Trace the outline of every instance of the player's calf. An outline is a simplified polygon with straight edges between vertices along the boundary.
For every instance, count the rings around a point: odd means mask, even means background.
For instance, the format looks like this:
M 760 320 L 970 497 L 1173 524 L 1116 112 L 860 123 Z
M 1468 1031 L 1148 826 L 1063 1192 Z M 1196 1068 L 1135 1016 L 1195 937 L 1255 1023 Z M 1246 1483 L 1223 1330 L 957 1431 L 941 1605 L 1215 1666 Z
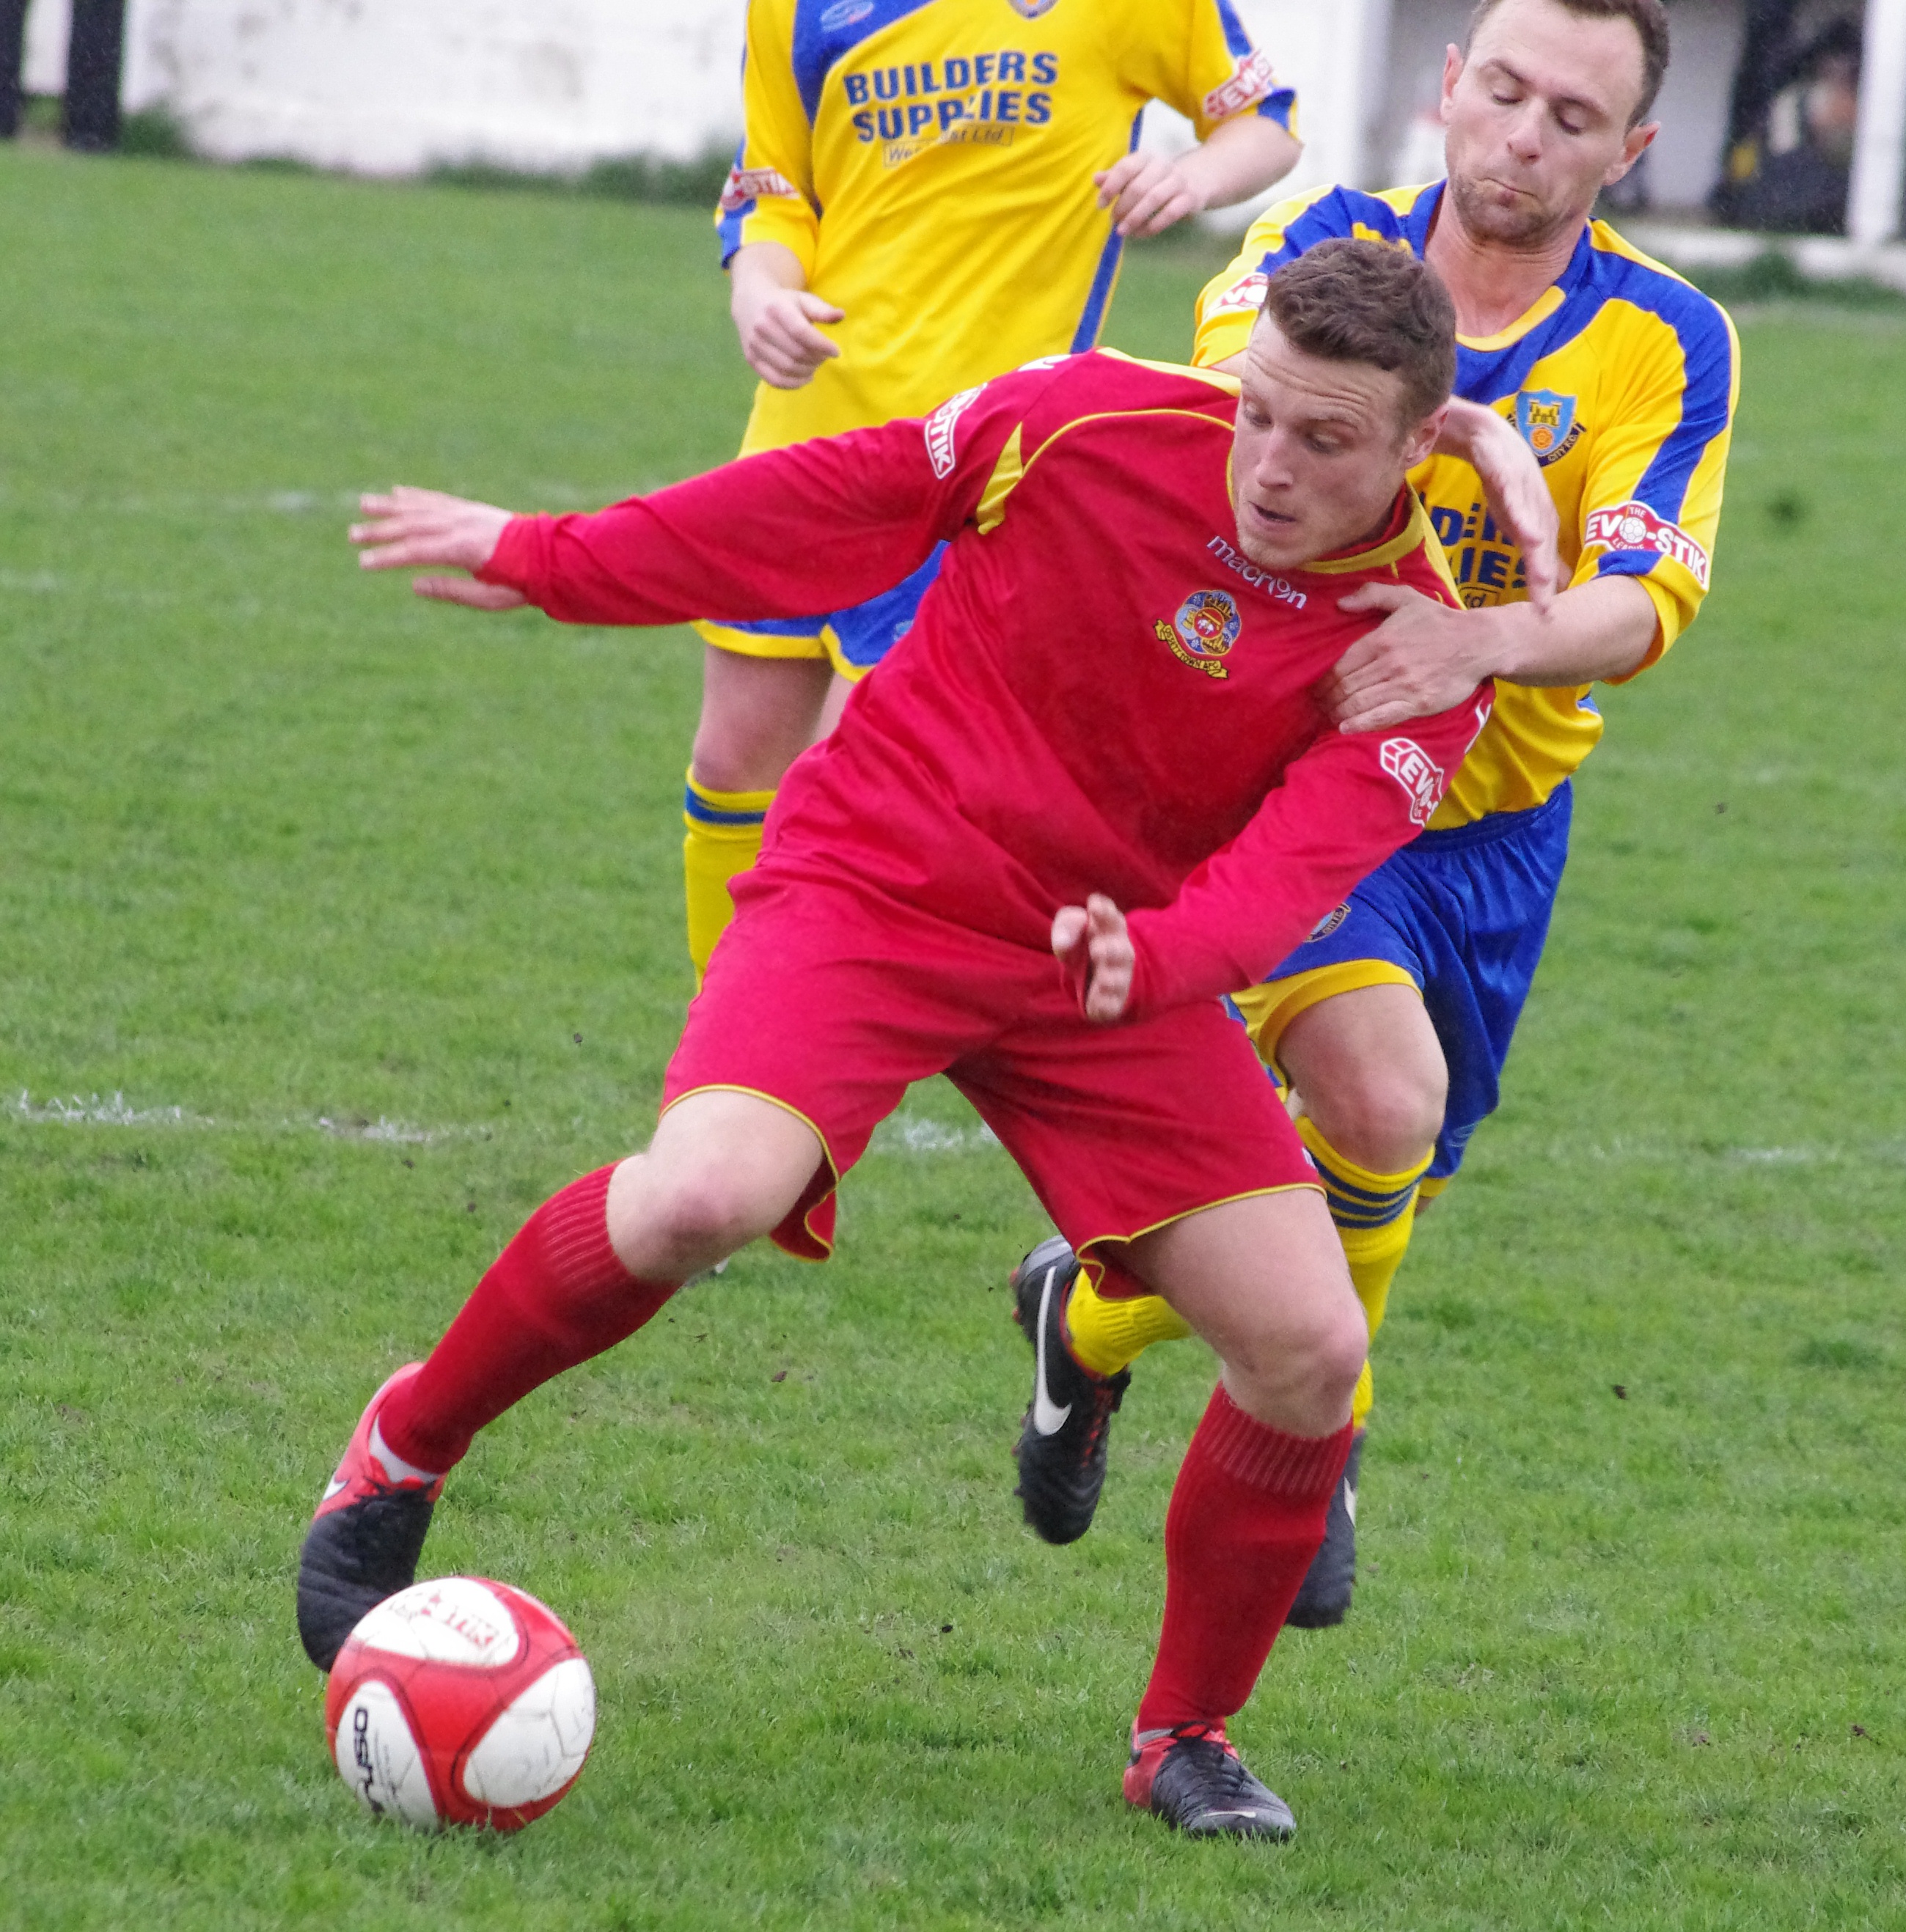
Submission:
M 805 1189 L 818 1158 L 818 1141 L 798 1118 L 752 1094 L 692 1094 L 665 1118 L 648 1154 L 583 1177 L 539 1206 L 486 1274 L 427 1361 L 393 1376 L 368 1404 L 307 1533 L 300 1559 L 296 1606 L 301 1636 L 312 1660 L 327 1670 L 353 1626 L 374 1606 L 411 1582 L 442 1483 L 481 1429 L 545 1381 L 617 1344 L 650 1320 L 685 1277 L 777 1224 Z

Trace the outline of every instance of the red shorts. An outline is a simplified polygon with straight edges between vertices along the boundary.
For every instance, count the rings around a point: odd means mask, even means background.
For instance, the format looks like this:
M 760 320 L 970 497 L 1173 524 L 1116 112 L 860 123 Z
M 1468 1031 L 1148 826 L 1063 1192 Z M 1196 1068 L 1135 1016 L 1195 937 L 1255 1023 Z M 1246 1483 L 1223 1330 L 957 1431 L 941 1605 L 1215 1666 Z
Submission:
M 823 1142 L 827 1161 L 773 1239 L 791 1254 L 823 1259 L 833 1247 L 835 1186 L 914 1082 L 946 1072 L 1010 1153 L 1073 1249 L 1130 1238 L 1193 1211 L 1244 1196 L 1319 1184 L 1316 1172 L 1242 1027 L 1213 1000 L 1127 1025 L 1097 1028 L 1085 1022 L 1051 955 L 977 933 L 870 891 L 765 877 L 759 869 L 734 882 L 738 916 L 721 940 L 665 1077 L 664 1108 L 698 1089 L 753 1091 L 782 1104 L 811 1125 Z

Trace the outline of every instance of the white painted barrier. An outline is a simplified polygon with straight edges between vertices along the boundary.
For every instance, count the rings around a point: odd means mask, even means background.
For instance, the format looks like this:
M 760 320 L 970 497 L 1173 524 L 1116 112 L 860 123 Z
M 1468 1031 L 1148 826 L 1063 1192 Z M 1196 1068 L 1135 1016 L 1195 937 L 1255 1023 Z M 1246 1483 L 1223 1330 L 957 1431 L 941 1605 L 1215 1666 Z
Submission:
M 278 155 L 365 173 L 402 174 L 442 162 L 482 160 L 526 170 L 579 170 L 595 160 L 639 154 L 684 160 L 731 143 L 740 127 L 739 70 L 745 0 L 129 0 L 125 100 L 130 108 L 167 105 L 202 152 L 228 160 Z M 1438 144 L 1433 126 L 1410 130 L 1429 98 L 1443 44 L 1460 35 L 1469 0 L 1234 0 L 1247 27 L 1298 94 L 1307 152 L 1288 187 L 1341 179 L 1376 185 L 1432 172 Z M 1719 163 L 1728 80 L 1739 43 L 1741 0 L 1676 0 L 1676 58 L 1661 104 L 1665 130 L 1650 164 L 1658 203 L 1691 207 L 1704 198 Z M 1877 153 L 1868 144 L 1854 199 L 1861 232 L 1891 232 L 1883 209 L 1898 207 L 1899 115 L 1891 116 Z M 29 92 L 62 92 L 69 0 L 32 0 L 27 16 Z M 1146 145 L 1170 151 L 1190 142 L 1190 129 L 1176 116 L 1156 108 L 1147 117 Z M 1868 0 L 1889 55 L 1895 52 L 1906 0 Z M 1905 94 L 1888 60 L 1868 85 Z M 1253 211 L 1245 208 L 1223 224 L 1241 227 Z
M 685 160 L 733 142 L 740 128 L 739 76 L 745 0 L 129 0 L 125 98 L 129 110 L 164 104 L 179 118 L 198 150 L 220 159 L 283 157 L 371 174 L 402 174 L 440 163 L 481 160 L 525 170 L 579 170 L 596 160 L 641 153 Z M 1390 0 L 1238 0 L 1239 12 L 1283 78 L 1298 88 L 1307 153 L 1291 184 L 1363 177 L 1387 158 L 1366 104 L 1379 98 Z M 53 94 L 62 91 L 68 0 L 32 0 L 28 14 L 27 91 Z M 1171 152 L 1190 142 L 1188 125 L 1157 106 L 1147 116 L 1146 145 Z

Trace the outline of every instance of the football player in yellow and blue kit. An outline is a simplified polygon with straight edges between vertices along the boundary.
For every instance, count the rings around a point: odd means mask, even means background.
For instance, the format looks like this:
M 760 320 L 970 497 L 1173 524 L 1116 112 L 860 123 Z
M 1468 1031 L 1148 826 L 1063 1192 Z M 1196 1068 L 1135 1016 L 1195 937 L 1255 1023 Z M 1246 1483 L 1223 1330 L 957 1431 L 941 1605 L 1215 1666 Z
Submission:
M 1715 303 L 1589 217 L 1598 192 L 1632 166 L 1656 132 L 1648 117 L 1668 55 L 1661 0 L 1482 0 L 1464 49 L 1449 49 L 1444 80 L 1447 180 L 1376 194 L 1333 188 L 1280 204 L 1253 225 L 1240 255 L 1199 298 L 1196 361 L 1223 366 L 1242 348 L 1271 274 L 1323 239 L 1351 235 L 1410 250 L 1442 273 L 1459 314 L 1458 397 L 1514 424 L 1534 455 L 1553 501 L 1568 586 L 1539 610 L 1526 598 L 1522 555 L 1491 518 L 1473 468 L 1439 454 L 1414 473 L 1466 609 L 1457 613 L 1385 588 L 1359 594 L 1386 620 L 1345 657 L 1319 697 L 1344 730 L 1397 732 L 1481 675 L 1496 679 L 1494 710 L 1421 836 L 1361 885 L 1267 982 L 1234 996 L 1265 1062 L 1292 1091 L 1373 1334 L 1419 1207 L 1454 1177 L 1474 1128 L 1495 1108 L 1501 1069 L 1544 941 L 1567 850 L 1572 775 L 1601 735 L 1592 683 L 1625 680 L 1656 661 L 1692 620 L 1707 589 L 1738 376 L 1732 326 Z M 1021 1493 L 1040 1534 L 1068 1541 L 1088 1526 L 1103 1473 L 1105 1424 L 1143 1347 L 1184 1331 L 1163 1303 L 1073 1278 L 1070 1251 L 1049 1242 L 1022 1262 L 1014 1284 L 1042 1381 L 1020 1442 Z M 1356 1462 L 1353 1456 L 1325 1542 L 1290 1621 L 1314 1626 L 1340 1621 L 1352 1592 Z M 1035 1419 L 1065 1407 L 1067 1426 L 1043 1433 Z M 1367 1366 L 1354 1418 L 1361 1428 L 1371 1402 Z
M 1293 97 L 1245 34 L 1229 0 L 751 0 L 743 84 L 746 131 L 716 218 L 743 351 L 761 379 L 742 447 L 743 454 L 932 410 L 947 398 L 1029 360 L 1094 346 L 1113 291 L 1124 240 L 1268 188 L 1296 160 Z M 887 594 L 861 608 L 790 622 L 698 626 L 707 645 L 704 704 L 686 791 L 685 862 L 690 948 L 698 975 L 731 914 L 728 880 L 752 864 L 779 776 L 821 728 L 829 694 L 866 673 L 908 627 L 938 558 Z M 1136 152 L 1143 108 L 1155 98 L 1192 119 L 1202 145 L 1173 162 Z

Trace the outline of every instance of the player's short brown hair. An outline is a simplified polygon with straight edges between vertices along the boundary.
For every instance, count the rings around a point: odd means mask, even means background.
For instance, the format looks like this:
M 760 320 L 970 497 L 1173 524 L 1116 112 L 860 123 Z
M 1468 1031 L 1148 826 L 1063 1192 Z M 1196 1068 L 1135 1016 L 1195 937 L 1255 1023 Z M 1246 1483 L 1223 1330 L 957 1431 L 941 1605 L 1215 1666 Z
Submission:
M 1625 19 L 1632 24 L 1640 40 L 1643 60 L 1643 88 L 1628 124 L 1631 128 L 1644 121 L 1655 104 L 1670 58 L 1670 36 L 1667 14 L 1662 0 L 1555 0 L 1555 3 L 1577 17 L 1601 20 Z M 1478 0 L 1469 19 L 1463 45 L 1466 56 L 1481 25 L 1502 3 L 1502 0 Z
M 1262 310 L 1293 347 L 1327 359 L 1372 364 L 1398 375 L 1402 380 L 1402 428 L 1407 432 L 1448 400 L 1456 378 L 1455 317 L 1452 302 L 1439 277 L 1404 246 L 1337 237 L 1319 243 L 1269 276 Z

